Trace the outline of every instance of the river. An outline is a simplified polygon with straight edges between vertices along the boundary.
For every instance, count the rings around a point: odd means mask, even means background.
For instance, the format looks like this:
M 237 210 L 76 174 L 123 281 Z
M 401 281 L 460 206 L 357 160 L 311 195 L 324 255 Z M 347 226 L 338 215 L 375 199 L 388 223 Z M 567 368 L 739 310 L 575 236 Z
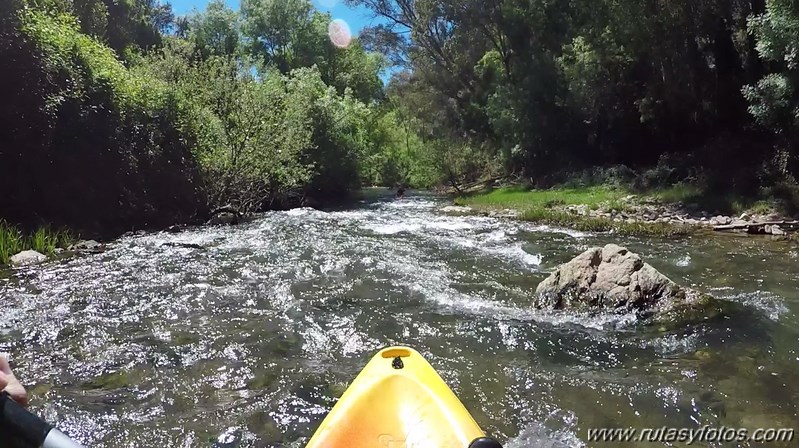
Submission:
M 439 212 L 447 200 L 419 193 L 405 198 L 374 197 L 351 209 L 324 211 L 305 209 L 268 213 L 237 227 L 199 227 L 179 233 L 142 233 L 118 238 L 105 253 L 53 262 L 0 275 L 0 350 L 12 353 L 18 375 L 30 390 L 33 410 L 85 444 L 94 447 L 302 447 L 343 390 L 376 351 L 387 345 L 406 344 L 418 349 L 444 377 L 484 430 L 511 448 L 594 446 L 586 440 L 588 427 L 659 427 L 663 426 L 794 427 L 799 431 L 799 253 L 786 243 L 748 237 L 685 237 L 666 240 L 580 233 L 491 217 L 452 217 Z M 721 320 L 667 332 L 656 328 L 639 328 L 631 317 L 531 311 L 528 300 L 547 272 L 591 246 L 610 242 L 625 245 L 676 281 L 741 304 L 743 309 Z

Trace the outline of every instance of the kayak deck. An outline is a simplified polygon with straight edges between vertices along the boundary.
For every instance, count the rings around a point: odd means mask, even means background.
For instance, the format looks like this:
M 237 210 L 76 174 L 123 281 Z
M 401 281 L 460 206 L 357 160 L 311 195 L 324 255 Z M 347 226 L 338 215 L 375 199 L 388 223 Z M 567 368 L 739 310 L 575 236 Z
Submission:
M 397 448 L 467 448 L 472 441 L 485 435 L 466 409 L 430 364 L 415 350 L 405 347 L 391 347 L 380 351 L 367 365 L 348 388 L 317 430 L 307 446 L 309 448 L 370 448 L 374 447 Z

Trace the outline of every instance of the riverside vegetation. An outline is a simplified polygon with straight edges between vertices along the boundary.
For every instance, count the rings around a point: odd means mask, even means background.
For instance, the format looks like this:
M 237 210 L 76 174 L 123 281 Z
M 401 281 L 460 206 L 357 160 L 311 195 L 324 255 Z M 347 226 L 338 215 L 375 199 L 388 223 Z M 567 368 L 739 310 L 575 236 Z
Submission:
M 135 228 L 156 228 L 208 218 L 210 211 L 229 204 L 245 212 L 343 200 L 362 185 L 406 185 L 424 188 L 447 184 L 458 192 L 473 182 L 511 175 L 534 187 L 551 187 L 602 166 L 636 171 L 640 189 L 664 189 L 681 181 L 710 198 L 768 199 L 795 213 L 799 103 L 797 53 L 799 13 L 791 0 L 698 1 L 677 3 L 648 0 L 550 2 L 535 0 L 345 0 L 372 12 L 378 19 L 350 43 L 328 38 L 331 15 L 317 11 L 309 0 L 243 0 L 238 12 L 215 0 L 205 10 L 178 17 L 159 0 L 8 0 L 0 4 L 0 59 L 7 63 L 0 77 L 4 100 L 0 108 L 0 190 L 0 216 L 32 233 L 39 226 L 68 227 L 87 235 L 113 235 Z M 609 227 L 600 217 L 584 226 L 599 230 Z M 558 224 L 566 218 L 551 212 L 546 219 Z M 385 85 L 381 78 L 390 67 L 393 75 Z

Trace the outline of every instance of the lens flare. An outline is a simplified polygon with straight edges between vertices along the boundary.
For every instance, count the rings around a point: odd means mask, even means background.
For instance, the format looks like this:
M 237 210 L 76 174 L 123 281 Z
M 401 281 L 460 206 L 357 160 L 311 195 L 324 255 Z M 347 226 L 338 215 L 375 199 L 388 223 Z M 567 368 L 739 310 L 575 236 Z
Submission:
M 329 24 L 328 33 L 331 41 L 337 48 L 346 48 L 352 43 L 352 34 L 349 25 L 342 19 L 335 19 Z

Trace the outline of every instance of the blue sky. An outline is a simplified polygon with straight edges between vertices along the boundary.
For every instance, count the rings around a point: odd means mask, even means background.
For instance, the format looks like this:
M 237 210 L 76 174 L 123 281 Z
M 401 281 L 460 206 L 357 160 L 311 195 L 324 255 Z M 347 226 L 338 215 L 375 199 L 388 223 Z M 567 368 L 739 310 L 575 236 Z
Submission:
M 370 12 L 362 8 L 350 8 L 344 5 L 342 0 L 311 0 L 318 10 L 331 13 L 334 19 L 342 19 L 348 23 L 354 35 L 357 35 L 362 28 L 371 24 L 376 23 L 376 19 L 372 18 Z M 173 10 L 176 15 L 181 15 L 189 12 L 194 8 L 201 10 L 206 7 L 210 0 L 170 0 Z M 225 0 L 226 4 L 237 11 L 240 5 L 240 0 Z
M 348 23 L 353 35 L 357 36 L 362 28 L 379 23 L 379 19 L 373 17 L 370 11 L 364 8 L 352 8 L 345 6 L 343 0 L 312 0 L 312 2 L 319 11 L 330 13 L 334 19 L 341 19 Z M 204 10 L 211 0 L 169 0 L 175 15 L 182 15 L 191 11 L 195 8 L 199 10 Z M 397 71 L 398 67 L 391 67 L 381 72 L 381 77 L 384 83 L 387 83 L 393 73 Z M 225 0 L 225 3 L 234 10 L 239 10 L 240 6 L 240 0 Z

